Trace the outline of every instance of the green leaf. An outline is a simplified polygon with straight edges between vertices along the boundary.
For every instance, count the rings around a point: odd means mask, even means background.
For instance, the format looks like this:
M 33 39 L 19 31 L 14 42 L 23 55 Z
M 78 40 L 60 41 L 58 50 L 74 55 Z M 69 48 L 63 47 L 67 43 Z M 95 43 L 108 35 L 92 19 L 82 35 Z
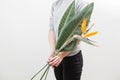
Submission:
M 91 3 L 89 4 L 86 6 L 84 6 L 86 7 L 82 9 L 81 12 L 80 11 L 77 16 L 76 14 L 66 25 L 65 24 L 61 30 L 61 34 L 60 32 L 56 45 L 56 47 L 55 47 L 58 52 L 64 50 L 65 50 L 65 45 L 64 45 L 68 39 L 69 40 L 75 33 L 76 35 L 76 30 L 78 34 L 81 34 L 81 29 L 78 33 L 78 26 L 79 28 L 84 18 L 89 19 L 90 19 L 91 14 L 92 14 L 94 3 Z M 69 49 L 70 50 L 71 50 L 75 47 L 74 46 Z
M 62 17 L 62 18 L 59 25 L 58 30 L 58 37 L 60 33 L 63 26 L 74 16 L 75 12 L 75 0 L 74 0 L 67 9 Z

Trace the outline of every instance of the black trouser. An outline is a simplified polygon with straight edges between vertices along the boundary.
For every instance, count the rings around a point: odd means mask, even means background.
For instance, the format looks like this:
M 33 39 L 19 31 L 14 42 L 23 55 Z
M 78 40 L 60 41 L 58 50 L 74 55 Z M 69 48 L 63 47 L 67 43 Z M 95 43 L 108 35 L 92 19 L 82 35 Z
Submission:
M 81 51 L 79 51 L 79 53 L 73 56 L 65 57 L 58 67 L 54 68 L 54 72 L 55 74 L 56 80 L 80 80 L 82 71 L 83 63 L 83 59 Z

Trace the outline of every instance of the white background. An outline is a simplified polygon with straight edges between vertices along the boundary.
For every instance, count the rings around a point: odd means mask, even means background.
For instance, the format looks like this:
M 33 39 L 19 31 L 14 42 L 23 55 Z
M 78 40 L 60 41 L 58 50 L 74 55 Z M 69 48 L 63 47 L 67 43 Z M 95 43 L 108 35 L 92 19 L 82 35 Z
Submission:
M 55 2 L 52 0 L 0 0 L 0 80 L 30 80 L 30 79 L 46 62 L 50 51 L 48 43 L 48 39 L 49 20 L 52 2 Z M 93 47 L 84 43 L 81 43 L 82 51 L 83 49 L 84 64 L 82 78 L 82 80 L 120 80 L 120 36 L 119 38 L 120 30 L 120 4 L 119 6 L 120 1 L 118 0 L 91 0 L 95 2 L 95 6 L 92 17 L 92 22 L 96 23 L 93 29 L 99 31 L 99 34 L 93 38 L 92 39 L 98 42 L 99 46 L 100 47 Z M 53 73 L 51 76 L 51 74 L 48 76 L 50 80 L 55 80 Z M 40 74 L 37 78 L 39 78 L 35 80 L 39 80 L 39 79 Z

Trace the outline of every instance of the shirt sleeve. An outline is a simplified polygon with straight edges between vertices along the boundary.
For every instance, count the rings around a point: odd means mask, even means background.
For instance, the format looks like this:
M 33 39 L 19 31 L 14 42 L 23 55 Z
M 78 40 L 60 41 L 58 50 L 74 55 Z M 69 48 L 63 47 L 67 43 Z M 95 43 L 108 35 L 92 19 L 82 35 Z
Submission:
M 55 2 L 53 2 L 52 5 L 51 10 L 51 14 L 49 20 L 49 29 L 52 30 L 54 29 L 54 24 L 53 26 L 54 18 L 54 10 Z

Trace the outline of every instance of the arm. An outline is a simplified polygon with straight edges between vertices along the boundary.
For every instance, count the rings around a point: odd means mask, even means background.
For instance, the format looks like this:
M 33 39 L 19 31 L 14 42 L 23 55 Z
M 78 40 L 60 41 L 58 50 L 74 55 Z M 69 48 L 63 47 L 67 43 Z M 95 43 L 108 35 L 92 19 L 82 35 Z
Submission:
M 55 43 L 56 43 L 54 30 L 52 29 L 50 29 L 48 33 L 48 39 L 50 47 L 51 52 L 50 53 L 49 60 L 52 56 L 53 57 L 55 49 Z
M 54 3 L 52 3 L 51 11 L 51 15 L 49 21 L 49 26 L 48 39 L 50 47 L 51 52 L 50 53 L 50 57 L 49 55 L 48 61 L 49 63 L 49 61 L 53 55 L 54 54 L 55 46 L 56 41 L 55 43 L 56 40 L 55 39 L 55 35 L 53 22 L 54 16 L 54 7 L 56 3 L 55 1 Z

